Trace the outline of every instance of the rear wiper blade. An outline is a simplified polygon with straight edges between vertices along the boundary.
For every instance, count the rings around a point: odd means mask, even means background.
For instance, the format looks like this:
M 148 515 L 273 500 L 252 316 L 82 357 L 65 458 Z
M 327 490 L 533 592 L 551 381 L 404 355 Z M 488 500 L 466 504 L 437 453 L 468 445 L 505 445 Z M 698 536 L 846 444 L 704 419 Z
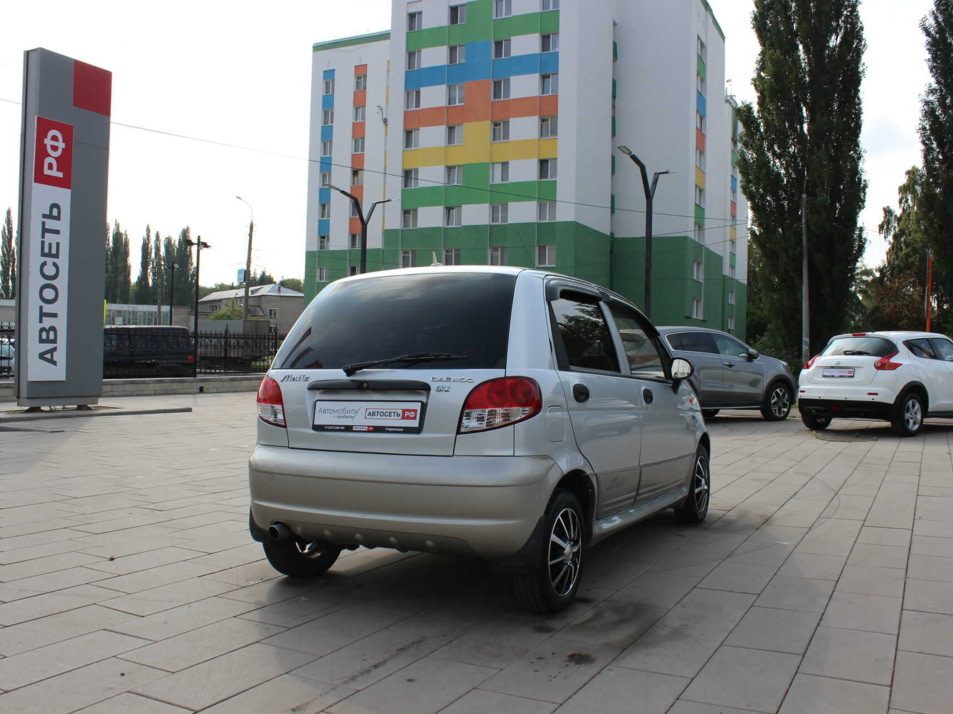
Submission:
M 447 352 L 421 352 L 391 357 L 377 360 L 373 360 L 348 364 L 342 367 L 343 371 L 347 376 L 351 376 L 358 371 L 364 369 L 376 366 L 399 363 L 406 363 L 410 364 L 437 361 L 455 360 L 466 359 L 467 355 Z
M 859 355 L 870 356 L 870 353 L 862 350 L 845 350 L 842 355 L 849 356 L 855 356 Z

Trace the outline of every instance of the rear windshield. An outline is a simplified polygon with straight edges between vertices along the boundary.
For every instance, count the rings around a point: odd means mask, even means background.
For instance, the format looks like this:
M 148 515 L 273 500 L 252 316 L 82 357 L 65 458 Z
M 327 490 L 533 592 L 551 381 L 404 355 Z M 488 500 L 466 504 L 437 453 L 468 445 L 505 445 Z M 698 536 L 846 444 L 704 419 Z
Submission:
M 298 320 L 277 354 L 274 367 L 278 369 L 338 369 L 352 363 L 386 359 L 402 355 L 435 352 L 462 355 L 462 359 L 395 365 L 401 368 L 441 369 L 448 370 L 473 368 L 488 369 L 505 367 L 510 318 L 516 276 L 484 273 L 454 273 L 443 274 L 416 274 L 396 275 L 349 282 L 332 283 L 315 298 Z
M 828 356 L 843 355 L 847 356 L 858 355 L 882 357 L 889 355 L 897 351 L 897 347 L 889 340 L 881 337 L 869 336 L 849 336 L 832 340 L 823 351 L 821 355 Z

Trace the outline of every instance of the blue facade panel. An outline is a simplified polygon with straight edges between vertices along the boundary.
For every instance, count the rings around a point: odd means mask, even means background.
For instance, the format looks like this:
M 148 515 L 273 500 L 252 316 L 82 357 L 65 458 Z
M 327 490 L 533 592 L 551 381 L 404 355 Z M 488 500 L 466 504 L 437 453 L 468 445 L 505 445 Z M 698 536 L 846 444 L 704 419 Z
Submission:
M 448 67 L 445 65 L 439 65 L 405 72 L 405 90 L 411 90 L 418 89 L 423 87 L 443 85 L 448 83 Z M 466 66 L 464 65 L 454 65 L 451 69 Z
M 322 157 L 319 162 L 319 170 L 323 173 L 331 171 L 332 166 L 332 162 L 330 157 Z
M 323 70 L 323 79 L 327 80 L 328 79 L 333 79 L 335 75 L 335 70 L 333 69 Z
M 559 52 L 552 52 L 550 53 L 544 53 L 540 55 L 540 72 L 545 74 L 558 72 L 559 66 Z
M 696 105 L 697 109 L 702 116 L 707 116 L 706 109 L 706 100 L 703 94 L 697 91 L 696 93 L 697 97 Z
M 322 95 L 322 110 L 333 109 L 334 105 L 334 94 L 329 94 L 327 95 Z
M 318 235 L 330 235 L 330 219 L 320 219 L 318 222 Z
M 737 192 L 738 186 L 738 182 L 736 177 L 735 176 L 731 176 L 730 180 L 731 190 L 733 192 Z
M 321 126 L 321 141 L 332 141 L 333 125 Z
M 523 55 L 502 59 L 492 60 L 493 79 L 497 79 L 523 75 L 536 74 L 540 73 L 540 56 L 537 52 L 533 54 Z
M 320 187 L 319 190 L 319 203 L 330 203 L 331 193 L 331 189 L 327 187 Z

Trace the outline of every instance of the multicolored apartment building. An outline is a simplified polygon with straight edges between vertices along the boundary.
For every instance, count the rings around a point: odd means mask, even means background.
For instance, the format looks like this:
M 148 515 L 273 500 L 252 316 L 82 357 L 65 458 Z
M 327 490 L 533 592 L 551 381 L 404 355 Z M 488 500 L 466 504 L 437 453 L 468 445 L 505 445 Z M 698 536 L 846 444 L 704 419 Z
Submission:
M 305 287 L 307 300 L 332 280 L 360 271 L 361 222 L 349 193 L 372 215 L 367 223 L 367 271 L 430 264 L 494 264 L 543 267 L 604 284 L 640 304 L 644 302 L 646 205 L 639 167 L 617 148 L 626 145 L 659 178 L 653 204 L 651 318 L 658 324 L 699 324 L 745 335 L 747 210 L 735 170 L 738 127 L 733 100 L 725 94 L 724 36 L 706 0 L 468 0 L 393 0 L 390 32 L 314 44 Z

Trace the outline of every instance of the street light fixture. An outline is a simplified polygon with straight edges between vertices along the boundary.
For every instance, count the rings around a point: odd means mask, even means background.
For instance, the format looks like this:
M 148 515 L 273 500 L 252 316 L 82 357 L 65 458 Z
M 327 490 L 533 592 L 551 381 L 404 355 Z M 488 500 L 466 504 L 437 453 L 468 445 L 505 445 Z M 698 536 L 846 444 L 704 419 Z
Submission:
M 649 184 L 646 167 L 642 161 L 627 147 L 623 145 L 617 147 L 621 152 L 629 157 L 639 168 L 646 202 L 645 236 L 645 278 L 643 311 L 647 317 L 651 318 L 651 282 L 652 260 L 652 224 L 654 195 L 660 175 L 672 173 L 667 170 L 654 173 L 651 184 Z
M 392 199 L 386 199 L 374 202 L 371 206 L 365 218 L 360 199 L 354 195 L 335 186 L 328 184 L 328 187 L 337 191 L 350 199 L 356 210 L 358 218 L 361 224 L 360 267 L 360 274 L 366 273 L 367 232 L 367 227 L 375 209 L 379 205 L 392 201 Z
M 254 226 L 253 215 L 253 209 L 250 203 L 241 197 L 236 195 L 236 199 L 246 204 L 250 211 L 250 216 L 248 237 L 244 287 L 243 316 L 243 333 L 244 331 L 244 321 L 248 320 L 249 310 L 250 281 L 251 275 L 252 242 Z
M 209 244 L 201 240 L 201 236 L 198 236 L 196 241 L 189 239 L 184 240 L 190 248 L 196 246 L 196 261 L 195 284 L 193 326 L 193 362 L 197 378 L 199 362 L 198 339 L 198 317 L 200 265 L 200 259 L 202 248 L 210 248 Z

